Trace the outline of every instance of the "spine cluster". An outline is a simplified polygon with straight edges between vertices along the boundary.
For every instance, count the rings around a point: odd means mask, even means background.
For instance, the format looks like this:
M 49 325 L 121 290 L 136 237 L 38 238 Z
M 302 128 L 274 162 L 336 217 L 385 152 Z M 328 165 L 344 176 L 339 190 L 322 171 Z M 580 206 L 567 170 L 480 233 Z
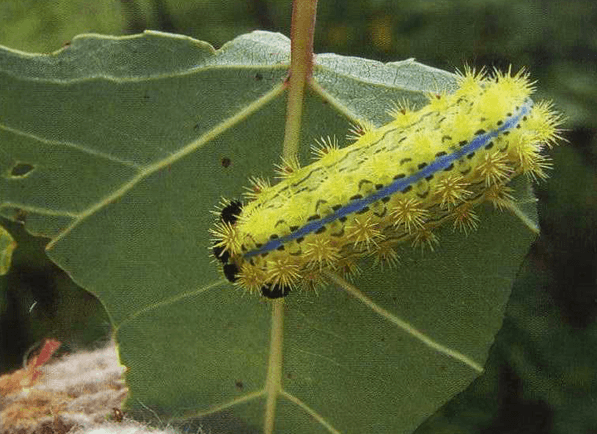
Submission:
M 356 142 L 340 149 L 335 140 L 323 140 L 315 150 L 316 162 L 301 168 L 296 161 L 284 161 L 279 170 L 281 181 L 274 185 L 259 179 L 253 180 L 246 205 L 239 201 L 225 201 L 219 213 L 219 220 L 211 231 L 214 237 L 213 254 L 221 263 L 224 276 L 236 285 L 269 298 L 283 297 L 297 286 L 314 287 L 323 281 L 323 271 L 332 270 L 341 274 L 349 274 L 357 268 L 357 261 L 364 256 L 375 256 L 378 262 L 396 264 L 398 257 L 393 247 L 408 240 L 413 247 L 427 246 L 432 249 L 438 240 L 433 230 L 448 221 L 465 234 L 477 228 L 479 219 L 473 208 L 481 202 L 490 201 L 499 209 L 509 208 L 513 200 L 507 185 L 514 177 L 524 174 L 534 179 L 545 178 L 550 163 L 543 150 L 557 142 L 559 118 L 545 101 L 535 105 L 530 98 L 533 88 L 525 74 L 494 73 L 491 77 L 468 72 L 460 77 L 459 89 L 451 94 L 430 95 L 428 104 L 417 112 L 400 105 L 393 112 L 394 121 L 380 128 L 359 127 Z

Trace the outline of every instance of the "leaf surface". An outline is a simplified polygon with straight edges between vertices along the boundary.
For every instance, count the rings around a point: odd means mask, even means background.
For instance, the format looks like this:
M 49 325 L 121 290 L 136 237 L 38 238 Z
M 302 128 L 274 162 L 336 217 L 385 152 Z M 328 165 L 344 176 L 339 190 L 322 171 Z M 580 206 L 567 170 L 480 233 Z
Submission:
M 407 433 L 415 429 L 422 421 L 479 375 L 500 323 L 517 268 L 535 235 L 536 219 L 534 201 L 526 181 L 518 182 L 519 216 L 483 207 L 481 229 L 467 237 L 446 227 L 440 231 L 441 243 L 435 252 L 422 253 L 404 245 L 398 269 L 381 270 L 365 260 L 362 273 L 349 287 L 332 284 L 318 292 L 293 293 L 284 304 L 283 342 L 270 343 L 272 304 L 235 289 L 221 277 L 209 256 L 211 213 L 222 197 L 240 197 L 250 175 L 271 176 L 280 156 L 284 130 L 285 81 L 289 62 L 289 41 L 282 35 L 264 32 L 245 34 L 215 51 L 209 44 L 179 36 L 149 32 L 121 39 L 90 34 L 75 38 L 70 46 L 51 55 L 31 55 L 4 49 L 0 51 L 0 201 L 0 215 L 25 222 L 29 231 L 52 238 L 47 253 L 83 287 L 97 295 L 111 317 L 130 389 L 127 407 L 145 414 L 183 418 L 200 417 L 202 425 L 245 432 L 262 432 L 267 403 L 266 385 L 272 382 L 269 356 L 274 345 L 282 345 L 282 376 L 275 414 L 276 433 L 358 432 Z M 307 164 L 309 144 L 321 136 L 344 137 L 351 123 L 364 119 L 380 125 L 388 121 L 390 103 L 407 99 L 413 106 L 425 104 L 427 93 L 454 89 L 454 75 L 409 60 L 387 64 L 323 53 L 316 58 L 315 81 L 306 98 L 300 158 Z M 14 166 L 25 163 L 31 168 L 24 176 L 12 176 Z
M 12 256 L 12 254 L 17 245 L 15 241 L 10 234 L 4 227 L 0 226 L 0 276 L 7 274 L 10 268 Z

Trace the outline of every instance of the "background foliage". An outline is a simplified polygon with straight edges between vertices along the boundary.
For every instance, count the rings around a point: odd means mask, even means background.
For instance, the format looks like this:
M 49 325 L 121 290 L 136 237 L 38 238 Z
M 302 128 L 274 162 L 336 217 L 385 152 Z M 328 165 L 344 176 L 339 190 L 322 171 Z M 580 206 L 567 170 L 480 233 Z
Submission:
M 513 292 L 504 325 L 488 365 L 486 374 L 421 427 L 420 432 L 546 433 L 597 432 L 597 325 L 596 257 L 597 199 L 597 116 L 597 66 L 597 9 L 590 0 L 565 2 L 484 0 L 480 1 L 396 1 L 374 0 L 346 2 L 320 0 L 314 51 L 353 55 L 387 61 L 415 57 L 421 62 L 450 71 L 465 64 L 527 67 L 539 82 L 540 96 L 551 98 L 568 119 L 566 137 L 571 143 L 552 152 L 555 168 L 549 181 L 538 186 L 542 234 L 526 261 Z M 150 29 L 177 32 L 210 42 L 217 47 L 239 35 L 255 29 L 289 32 L 291 1 L 273 0 L 184 1 L 177 0 L 97 1 L 59 0 L 45 3 L 33 0 L 3 0 L 0 4 L 0 44 L 27 51 L 52 52 L 78 33 L 128 34 Z M 14 253 L 12 271 L 0 282 L 7 290 L 0 290 L 0 371 L 19 365 L 23 354 L 38 340 L 50 334 L 64 341 L 68 350 L 94 342 L 109 332 L 109 322 L 93 297 L 76 287 L 68 277 L 45 259 L 42 240 L 30 239 L 16 224 L 3 223 L 20 245 Z

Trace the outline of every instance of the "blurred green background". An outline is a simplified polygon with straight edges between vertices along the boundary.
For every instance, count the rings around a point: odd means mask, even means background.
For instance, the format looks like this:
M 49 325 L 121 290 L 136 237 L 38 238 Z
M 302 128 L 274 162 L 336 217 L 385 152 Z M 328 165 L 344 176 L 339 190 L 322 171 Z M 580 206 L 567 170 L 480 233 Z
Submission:
M 551 151 L 554 167 L 551 178 L 537 186 L 542 233 L 529 254 L 513 290 L 503 328 L 492 351 L 486 374 L 431 418 L 418 432 L 429 433 L 597 433 L 597 153 L 597 4 L 591 0 L 564 1 L 524 0 L 513 2 L 502 0 L 445 1 L 407 0 L 364 0 L 358 1 L 320 0 L 314 50 L 391 61 L 414 57 L 422 63 L 452 71 L 464 65 L 527 68 L 538 82 L 539 98 L 550 98 L 566 118 L 564 135 L 569 143 Z M 52 0 L 0 0 L 0 45 L 24 51 L 47 53 L 57 50 L 79 33 L 123 35 L 150 29 L 183 34 L 209 42 L 217 48 L 238 35 L 257 29 L 290 33 L 291 0 Z M 45 240 L 31 238 L 15 223 L 0 221 L 19 243 L 10 273 L 0 278 L 0 373 L 20 366 L 24 356 L 45 337 L 54 337 L 64 342 L 63 351 L 73 351 L 109 340 L 110 321 L 95 298 L 74 285 L 67 276 L 45 258 L 43 251 Z

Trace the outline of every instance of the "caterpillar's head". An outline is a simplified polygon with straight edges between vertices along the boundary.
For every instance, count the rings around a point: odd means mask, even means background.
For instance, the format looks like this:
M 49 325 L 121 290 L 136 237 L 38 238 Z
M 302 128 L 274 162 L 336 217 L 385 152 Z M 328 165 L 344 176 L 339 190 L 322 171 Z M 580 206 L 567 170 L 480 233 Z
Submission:
M 219 244 L 216 240 L 212 248 L 212 252 L 215 258 L 222 263 L 224 276 L 231 282 L 234 283 L 237 279 L 239 269 L 237 265 L 233 263 L 229 263 L 230 258 L 230 254 L 225 247 Z M 220 213 L 220 221 L 231 225 L 236 222 L 242 209 L 242 203 L 239 201 L 233 200 L 222 209 Z
M 212 248 L 212 253 L 222 264 L 223 275 L 232 283 L 237 282 L 240 270 L 237 264 L 230 262 L 231 257 L 229 252 L 216 240 Z M 242 210 L 242 203 L 237 200 L 233 200 L 222 209 L 220 213 L 220 220 L 222 223 L 232 225 L 237 222 L 239 216 Z M 289 294 L 291 287 L 275 284 L 267 284 L 261 287 L 261 295 L 270 299 L 275 299 L 284 297 Z
M 212 248 L 212 252 L 215 258 L 221 262 L 224 266 L 224 274 L 232 283 L 236 280 L 234 277 L 238 272 L 238 267 L 234 266 L 235 270 L 231 267 L 233 264 L 228 264 L 230 258 L 230 254 L 225 247 L 221 245 L 216 240 Z M 242 210 L 242 203 L 237 200 L 233 200 L 222 209 L 220 213 L 220 222 L 231 225 L 235 223 Z M 229 266 L 227 271 L 227 265 Z

